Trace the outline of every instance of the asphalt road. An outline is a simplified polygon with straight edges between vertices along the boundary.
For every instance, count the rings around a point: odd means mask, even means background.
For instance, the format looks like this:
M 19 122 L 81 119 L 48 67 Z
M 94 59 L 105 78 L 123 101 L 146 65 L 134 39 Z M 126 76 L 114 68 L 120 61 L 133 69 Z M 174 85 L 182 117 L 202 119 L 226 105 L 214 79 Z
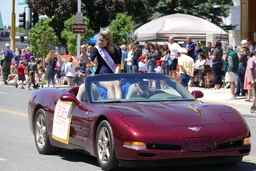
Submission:
M 34 138 L 29 128 L 27 113 L 27 105 L 29 97 L 33 90 L 26 90 L 16 89 L 15 87 L 11 86 L 0 85 L 0 158 L 0 171 L 33 171 L 37 170 L 42 171 L 51 171 L 60 170 L 65 171 L 74 170 L 81 171 L 79 170 L 92 171 L 99 171 L 102 169 L 98 166 L 96 158 L 80 153 L 68 150 L 63 150 L 59 155 L 40 155 L 35 147 Z M 171 170 L 180 171 L 189 171 L 193 170 L 200 171 L 225 171 L 229 170 L 236 171 L 256 171 L 256 144 L 255 146 L 256 138 L 256 117 L 247 115 L 248 111 L 244 106 L 237 106 L 236 104 L 235 108 L 243 114 L 251 130 L 252 136 L 251 140 L 252 144 L 252 150 L 250 155 L 245 157 L 244 156 L 244 161 L 235 166 L 220 165 L 184 166 L 164 168 L 155 168 L 133 169 L 120 169 L 126 171 L 130 170 L 137 171 L 167 171 Z

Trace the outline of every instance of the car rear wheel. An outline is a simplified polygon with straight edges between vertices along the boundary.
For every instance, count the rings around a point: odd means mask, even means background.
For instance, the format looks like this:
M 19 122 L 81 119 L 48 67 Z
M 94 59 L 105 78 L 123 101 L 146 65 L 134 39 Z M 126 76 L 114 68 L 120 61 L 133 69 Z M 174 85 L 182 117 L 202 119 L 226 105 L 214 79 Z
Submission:
M 43 109 L 39 109 L 36 114 L 35 120 L 34 131 L 35 129 L 34 135 L 36 146 L 40 154 L 52 154 L 58 152 L 59 152 L 60 149 L 56 147 L 54 147 L 50 144 L 48 132 L 47 123 L 46 119 L 45 112 Z
M 97 129 L 96 140 L 97 152 L 97 156 L 98 162 L 100 166 L 103 170 L 113 170 L 118 168 L 118 162 L 115 156 L 114 145 L 114 138 L 112 129 L 110 124 L 106 120 L 102 120 L 104 121 L 101 121 Z

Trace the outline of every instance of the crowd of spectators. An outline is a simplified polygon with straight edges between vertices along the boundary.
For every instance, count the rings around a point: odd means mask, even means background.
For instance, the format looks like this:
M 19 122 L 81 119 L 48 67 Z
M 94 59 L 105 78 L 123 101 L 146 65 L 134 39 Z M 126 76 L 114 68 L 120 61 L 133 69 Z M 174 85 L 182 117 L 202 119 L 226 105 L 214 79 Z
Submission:
M 180 82 L 184 87 L 197 86 L 210 88 L 214 90 L 219 89 L 225 86 L 230 86 L 232 96 L 228 99 L 234 99 L 238 96 L 243 96 L 248 95 L 246 101 L 251 101 L 252 95 L 252 89 L 248 83 L 247 60 L 254 54 L 250 53 L 255 49 L 252 39 L 247 39 L 242 41 L 240 46 L 235 47 L 226 43 L 224 46 L 220 40 L 216 40 L 216 43 L 208 42 L 203 49 L 200 42 L 193 42 L 192 37 L 187 37 L 185 43 L 181 45 L 176 42 L 174 37 L 170 36 L 167 42 L 163 43 L 161 47 L 158 43 L 144 42 L 143 48 L 138 41 L 128 45 L 122 45 L 118 48 L 114 45 L 112 58 L 118 59 L 115 63 L 120 63 L 118 72 L 125 73 L 161 73 L 167 75 Z M 103 62 L 95 47 L 88 45 L 81 45 L 81 56 L 77 57 L 62 58 L 55 50 L 51 50 L 45 59 L 46 64 L 44 67 L 42 59 L 35 58 L 32 53 L 30 47 L 22 50 L 17 47 L 13 53 L 8 44 L 6 44 L 6 50 L 1 53 L 2 57 L 1 64 L 1 80 L 6 84 L 15 85 L 17 88 L 20 84 L 22 89 L 27 88 L 27 89 L 43 87 L 45 85 L 54 87 L 55 86 L 68 85 L 66 86 L 80 85 L 84 82 L 84 78 L 89 75 L 115 72 L 110 70 L 111 68 Z M 104 43 L 104 34 L 102 34 L 103 42 L 100 42 L 104 48 L 109 48 L 108 38 L 106 36 L 106 46 Z M 150 87 L 156 87 L 160 89 L 161 85 L 154 83 L 150 83 Z M 166 86 L 162 84 L 162 89 Z M 256 33 L 254 37 L 256 40 Z M 121 56 L 121 62 L 119 59 Z

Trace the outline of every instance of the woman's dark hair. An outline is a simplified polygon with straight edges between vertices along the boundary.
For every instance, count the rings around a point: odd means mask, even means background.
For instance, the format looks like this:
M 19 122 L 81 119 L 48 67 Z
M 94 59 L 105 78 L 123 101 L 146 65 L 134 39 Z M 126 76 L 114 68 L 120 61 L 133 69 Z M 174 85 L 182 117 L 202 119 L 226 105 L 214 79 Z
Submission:
M 220 40 L 216 40 L 215 47 L 214 48 L 222 49 L 222 44 Z
M 198 55 L 199 55 L 203 58 L 201 59 L 205 59 L 205 54 L 202 52 L 198 53 Z
M 154 48 L 155 49 L 154 45 L 151 43 L 148 44 L 149 49 L 150 51 L 150 47 Z

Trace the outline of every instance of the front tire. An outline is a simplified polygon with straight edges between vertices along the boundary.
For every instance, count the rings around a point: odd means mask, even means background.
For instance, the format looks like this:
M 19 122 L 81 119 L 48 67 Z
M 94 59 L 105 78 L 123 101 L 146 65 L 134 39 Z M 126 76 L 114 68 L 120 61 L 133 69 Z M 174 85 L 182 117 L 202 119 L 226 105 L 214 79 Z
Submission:
M 34 136 L 37 149 L 40 154 L 52 154 L 58 152 L 59 152 L 60 149 L 56 147 L 53 147 L 50 143 L 48 131 L 46 117 L 45 112 L 43 109 L 39 109 L 36 114 L 35 120 L 34 131 Z
M 103 170 L 114 170 L 118 168 L 118 161 L 115 156 L 114 145 L 114 139 L 113 132 L 111 126 L 108 121 L 104 120 L 102 121 L 101 121 L 97 129 L 96 138 L 96 139 L 97 159 L 100 166 Z

